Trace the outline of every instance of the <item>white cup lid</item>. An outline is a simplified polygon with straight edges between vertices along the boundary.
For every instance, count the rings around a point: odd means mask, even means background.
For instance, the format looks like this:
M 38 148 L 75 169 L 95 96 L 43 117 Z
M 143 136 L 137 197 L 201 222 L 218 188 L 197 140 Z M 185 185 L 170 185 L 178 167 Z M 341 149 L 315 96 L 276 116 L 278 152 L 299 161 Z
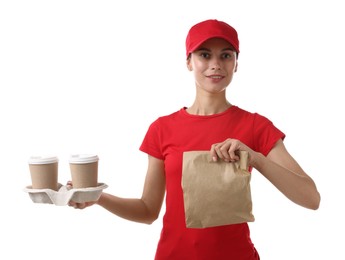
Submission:
M 29 159 L 29 164 L 47 164 L 54 163 L 58 162 L 58 157 L 56 156 L 31 156 Z
M 70 156 L 69 162 L 71 163 L 78 164 L 82 164 L 96 162 L 99 160 L 98 156 L 93 154 L 74 154 Z

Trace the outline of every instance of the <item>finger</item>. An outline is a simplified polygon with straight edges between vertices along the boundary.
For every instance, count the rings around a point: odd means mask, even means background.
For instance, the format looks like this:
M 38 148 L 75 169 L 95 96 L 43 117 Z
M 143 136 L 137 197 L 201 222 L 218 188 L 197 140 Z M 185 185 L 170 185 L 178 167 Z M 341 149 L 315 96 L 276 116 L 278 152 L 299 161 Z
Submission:
M 230 157 L 230 161 L 235 162 L 233 161 L 238 161 L 239 159 L 238 153 L 239 149 L 239 144 L 237 142 L 233 142 L 235 143 L 232 143 L 228 151 L 229 157 Z
M 215 149 L 215 152 L 217 156 L 217 158 L 223 159 L 223 155 L 221 151 L 221 145 L 219 144 L 217 144 L 214 149 Z
M 228 162 L 232 159 L 231 158 L 228 151 L 229 147 L 228 149 L 228 144 L 223 144 L 219 149 L 221 155 L 220 156 L 224 161 Z
M 215 162 L 217 161 L 218 157 L 216 150 L 215 151 L 216 144 L 213 144 L 211 147 L 210 153 L 211 155 L 212 160 Z
M 227 147 L 226 144 L 219 144 L 215 145 L 215 151 L 216 153 L 218 158 L 224 160 L 224 161 L 228 161 L 230 158 L 227 151 Z
M 69 201 L 68 205 L 72 207 L 76 207 L 77 205 L 77 203 L 73 201 Z
M 85 203 L 77 203 L 77 207 L 78 209 L 82 209 L 86 208 L 87 204 Z
M 237 152 L 229 151 L 229 154 L 228 152 L 230 159 L 228 159 L 232 162 L 237 161 L 239 160 L 239 156 L 235 153 Z
M 69 188 L 72 188 L 73 186 L 72 181 L 68 181 L 66 185 L 68 189 Z

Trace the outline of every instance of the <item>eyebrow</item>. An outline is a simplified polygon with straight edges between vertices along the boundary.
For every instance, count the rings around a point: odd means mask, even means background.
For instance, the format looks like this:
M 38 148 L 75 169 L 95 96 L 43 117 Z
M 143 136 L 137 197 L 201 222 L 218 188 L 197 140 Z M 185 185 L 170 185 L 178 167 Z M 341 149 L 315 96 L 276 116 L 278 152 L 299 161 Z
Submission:
M 207 48 L 206 48 L 202 47 L 204 48 L 200 48 L 195 51 L 207 51 L 211 52 L 211 49 Z M 230 48 L 225 48 L 221 50 L 223 51 L 236 51 L 234 49 L 229 47 Z

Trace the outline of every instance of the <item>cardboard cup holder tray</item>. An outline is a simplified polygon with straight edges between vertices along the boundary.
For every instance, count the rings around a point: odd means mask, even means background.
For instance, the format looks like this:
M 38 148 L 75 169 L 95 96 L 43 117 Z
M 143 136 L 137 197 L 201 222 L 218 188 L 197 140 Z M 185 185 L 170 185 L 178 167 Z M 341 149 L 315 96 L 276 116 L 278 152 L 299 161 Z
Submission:
M 25 187 L 24 191 L 28 193 L 31 199 L 35 203 L 39 203 L 54 204 L 60 206 L 68 205 L 69 201 L 73 201 L 79 203 L 94 201 L 98 200 L 103 190 L 108 187 L 105 183 L 98 183 L 97 187 L 81 188 L 75 188 L 75 189 L 68 185 L 64 186 L 60 183 L 57 191 L 50 189 L 34 189 L 30 186 Z

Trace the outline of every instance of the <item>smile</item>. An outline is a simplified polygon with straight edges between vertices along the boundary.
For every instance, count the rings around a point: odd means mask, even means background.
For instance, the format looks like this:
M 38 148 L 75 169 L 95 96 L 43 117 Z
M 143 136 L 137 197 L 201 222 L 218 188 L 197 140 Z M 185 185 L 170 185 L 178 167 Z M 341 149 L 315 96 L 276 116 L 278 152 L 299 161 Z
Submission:
M 206 77 L 209 77 L 207 78 L 217 79 L 221 79 L 224 77 L 220 75 L 211 75 Z

